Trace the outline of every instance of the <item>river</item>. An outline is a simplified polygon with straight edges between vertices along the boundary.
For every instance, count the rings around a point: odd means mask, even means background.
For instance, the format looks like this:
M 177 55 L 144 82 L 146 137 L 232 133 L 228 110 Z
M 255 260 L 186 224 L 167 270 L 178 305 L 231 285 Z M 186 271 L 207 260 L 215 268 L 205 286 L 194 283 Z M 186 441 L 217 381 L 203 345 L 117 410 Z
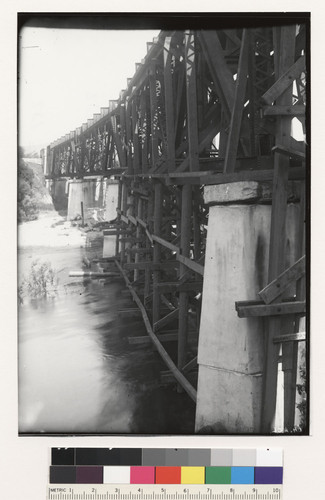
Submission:
M 19 389 L 19 430 L 22 434 L 192 434 L 194 430 L 195 405 L 186 394 L 178 394 L 175 386 L 162 386 L 159 372 L 168 370 L 151 344 L 130 344 L 128 337 L 147 335 L 140 315 L 123 315 L 123 309 L 136 307 L 125 291 L 124 281 L 119 276 L 106 280 L 86 280 L 69 277 L 69 271 L 82 268 L 85 257 L 92 259 L 101 257 L 101 239 L 93 236 L 92 240 L 53 211 L 41 216 L 39 220 L 21 224 L 18 231 L 18 279 L 20 287 L 25 279 L 25 289 L 19 306 L 18 329 Z M 33 262 L 36 267 L 44 264 L 53 271 L 54 283 L 46 297 L 33 296 L 33 290 L 26 293 L 26 286 Z

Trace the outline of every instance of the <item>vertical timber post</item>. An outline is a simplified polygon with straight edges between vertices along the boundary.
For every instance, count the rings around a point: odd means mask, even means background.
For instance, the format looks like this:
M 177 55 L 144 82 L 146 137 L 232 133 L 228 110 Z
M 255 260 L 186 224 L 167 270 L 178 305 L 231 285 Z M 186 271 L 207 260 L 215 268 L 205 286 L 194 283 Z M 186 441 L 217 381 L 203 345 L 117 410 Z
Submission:
M 196 82 L 194 33 L 188 30 L 185 34 L 185 50 L 186 72 L 187 122 L 189 149 L 189 163 L 191 171 L 198 170 L 199 161 L 198 144 L 197 96 L 196 86 Z M 182 186 L 181 234 L 181 254 L 186 257 L 190 257 L 190 247 L 192 231 L 192 186 L 190 184 Z M 179 297 L 179 323 L 178 346 L 178 368 L 182 369 L 186 361 L 187 338 L 188 326 L 188 292 L 180 292 Z M 182 275 L 188 269 L 182 264 L 180 264 L 180 274 Z
M 272 200 L 272 214 L 268 282 L 274 280 L 285 268 L 285 244 L 288 180 L 288 174 L 290 163 L 289 157 L 279 153 L 275 153 L 274 162 L 274 183 L 273 188 L 274 196 Z M 279 344 L 274 344 L 273 339 L 281 330 L 282 324 L 281 317 L 274 317 L 269 319 L 268 330 L 266 342 L 266 364 L 264 374 L 264 384 L 262 418 L 262 432 L 272 432 L 274 426 L 276 402 Z M 293 63 L 295 54 L 295 25 L 276 28 L 276 36 L 280 39 L 279 50 L 279 56 L 278 77 L 282 76 Z M 291 134 L 291 116 L 278 116 L 277 123 L 276 143 L 290 148 Z M 292 101 L 292 85 L 275 101 L 280 105 L 290 105 Z
M 161 231 L 162 215 L 162 200 L 163 202 L 162 193 L 162 184 L 158 181 L 154 185 L 155 190 L 154 203 L 154 234 L 160 236 Z M 160 319 L 160 294 L 159 289 L 155 286 L 159 281 L 160 274 L 159 270 L 154 270 L 153 273 L 153 324 Z M 160 262 L 161 251 L 160 246 L 156 241 L 154 247 L 153 260 L 154 264 L 159 264 Z

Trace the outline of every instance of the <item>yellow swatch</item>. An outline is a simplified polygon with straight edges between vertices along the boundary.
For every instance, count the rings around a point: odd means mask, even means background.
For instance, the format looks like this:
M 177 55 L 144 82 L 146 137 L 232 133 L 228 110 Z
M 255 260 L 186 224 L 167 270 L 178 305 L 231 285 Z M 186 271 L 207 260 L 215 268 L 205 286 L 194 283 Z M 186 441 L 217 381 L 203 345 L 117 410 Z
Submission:
M 185 466 L 187 467 L 181 467 L 181 484 L 205 484 L 205 467 L 189 467 Z

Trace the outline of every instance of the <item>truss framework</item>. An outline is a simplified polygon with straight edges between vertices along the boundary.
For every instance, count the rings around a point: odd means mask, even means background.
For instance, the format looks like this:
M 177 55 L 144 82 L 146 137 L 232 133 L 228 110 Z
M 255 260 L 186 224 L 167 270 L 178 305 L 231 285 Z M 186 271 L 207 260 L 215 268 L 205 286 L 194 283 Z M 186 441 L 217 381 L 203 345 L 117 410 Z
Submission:
M 47 176 L 54 180 L 61 177 L 82 178 L 91 175 L 118 178 L 120 183 L 117 213 L 117 260 L 127 284 L 142 312 L 148 332 L 163 358 L 179 384 L 179 390 L 185 390 L 195 401 L 197 340 L 199 332 L 208 212 L 203 200 L 204 185 L 232 183 L 242 180 L 270 181 L 273 185 L 272 214 L 269 269 L 269 284 L 273 283 L 285 273 L 286 250 L 284 242 L 288 181 L 296 181 L 300 206 L 300 233 L 295 251 L 297 260 L 305 254 L 305 198 L 306 158 L 305 143 L 292 136 L 292 120 L 297 119 L 305 129 L 306 87 L 306 54 L 305 25 L 291 25 L 271 28 L 161 32 L 158 38 L 148 45 L 148 53 L 118 98 L 76 130 L 47 147 Z M 286 299 L 285 291 L 273 298 L 270 305 L 261 291 L 262 307 L 267 318 L 265 332 L 267 356 L 264 377 L 263 431 L 269 432 L 274 418 L 276 399 L 278 362 L 281 345 L 285 380 L 285 427 L 292 430 L 294 423 L 298 342 L 303 338 L 298 333 L 298 320 L 305 311 L 305 284 L 304 273 L 290 280 L 296 307 L 281 306 L 282 312 L 275 316 L 270 307 Z M 166 329 L 172 329 L 178 346 L 177 361 L 172 361 L 161 340 Z M 260 313 L 249 304 L 237 303 L 239 317 Z

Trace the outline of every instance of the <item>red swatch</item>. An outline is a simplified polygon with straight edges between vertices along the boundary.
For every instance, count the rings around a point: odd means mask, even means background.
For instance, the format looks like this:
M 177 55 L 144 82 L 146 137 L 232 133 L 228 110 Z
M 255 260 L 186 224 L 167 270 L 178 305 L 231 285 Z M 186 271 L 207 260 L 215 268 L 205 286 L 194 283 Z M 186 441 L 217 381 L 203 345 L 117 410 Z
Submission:
M 174 467 L 163 466 L 159 467 L 156 467 L 156 484 L 181 484 L 181 467 Z

